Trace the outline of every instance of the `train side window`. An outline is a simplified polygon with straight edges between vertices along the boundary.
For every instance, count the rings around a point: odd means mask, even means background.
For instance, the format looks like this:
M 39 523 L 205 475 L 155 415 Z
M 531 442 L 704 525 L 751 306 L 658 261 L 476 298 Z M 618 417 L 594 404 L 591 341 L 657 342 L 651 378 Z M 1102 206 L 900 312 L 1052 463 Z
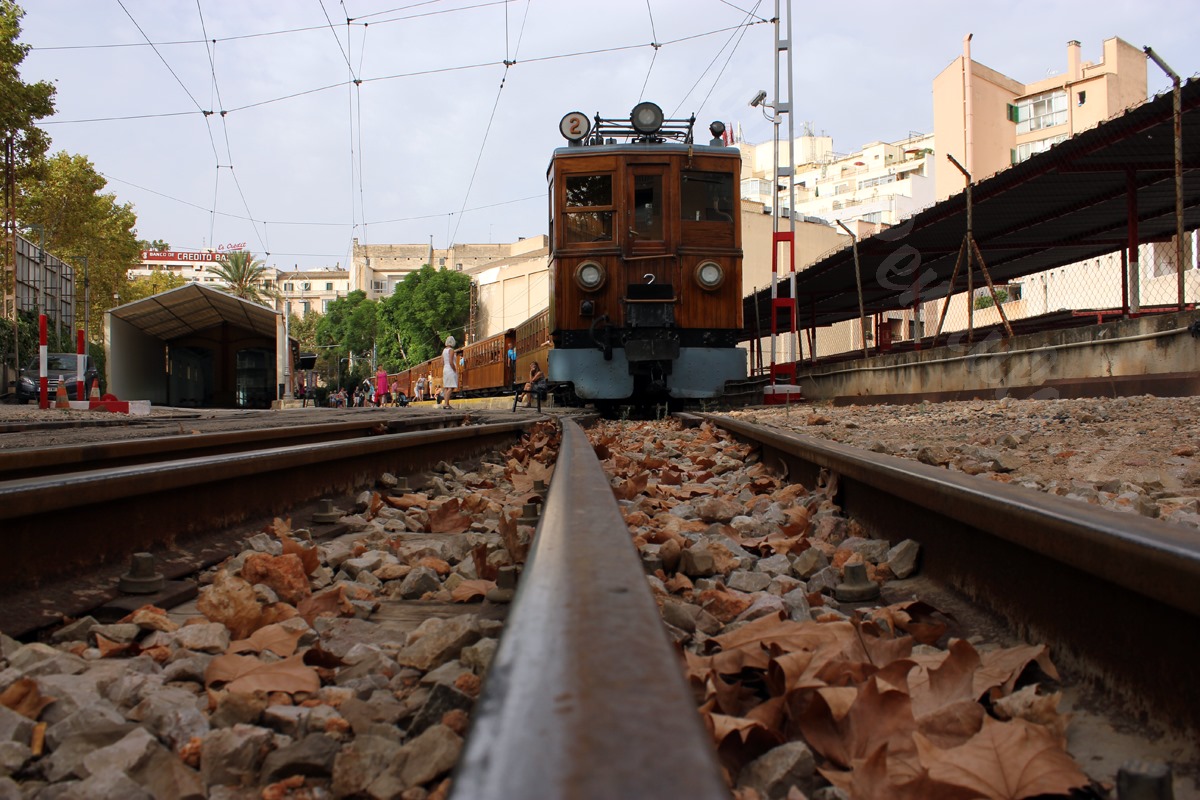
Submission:
M 566 244 L 613 241 L 612 174 L 594 174 L 590 175 L 569 175 L 565 177 L 564 229 Z
M 734 209 L 733 194 L 733 177 L 731 173 L 718 172 L 684 171 L 681 177 L 681 219 L 688 221 L 732 222 Z

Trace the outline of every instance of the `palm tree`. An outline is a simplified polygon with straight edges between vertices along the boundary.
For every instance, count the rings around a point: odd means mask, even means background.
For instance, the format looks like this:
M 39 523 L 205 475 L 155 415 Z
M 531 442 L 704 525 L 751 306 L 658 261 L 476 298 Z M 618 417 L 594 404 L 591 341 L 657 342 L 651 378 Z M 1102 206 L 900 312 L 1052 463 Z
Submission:
M 238 297 L 257 303 L 266 303 L 260 292 L 259 284 L 267 270 L 264 262 L 255 258 L 249 251 L 236 251 L 228 254 L 223 262 L 212 270 L 213 274 L 228 285 L 225 290 Z

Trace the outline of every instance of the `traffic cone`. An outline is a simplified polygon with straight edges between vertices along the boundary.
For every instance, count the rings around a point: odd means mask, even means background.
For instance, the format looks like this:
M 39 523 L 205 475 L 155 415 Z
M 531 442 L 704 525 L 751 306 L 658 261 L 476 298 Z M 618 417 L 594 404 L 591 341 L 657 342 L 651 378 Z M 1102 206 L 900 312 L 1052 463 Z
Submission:
M 94 378 L 90 391 L 89 398 L 90 401 L 99 401 L 101 398 L 98 379 Z
M 64 379 L 60 379 L 57 385 L 56 402 L 55 404 L 56 408 L 65 409 L 70 409 L 68 394 L 67 395 L 66 383 Z

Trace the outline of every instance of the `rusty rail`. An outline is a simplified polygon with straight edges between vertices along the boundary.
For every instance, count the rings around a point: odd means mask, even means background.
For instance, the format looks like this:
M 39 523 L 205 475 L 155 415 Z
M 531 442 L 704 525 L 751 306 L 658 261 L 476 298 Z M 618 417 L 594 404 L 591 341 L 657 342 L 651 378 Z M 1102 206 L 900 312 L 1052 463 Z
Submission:
M 0 482 L 0 543 L 5 553 L 0 562 L 0 586 L 6 591 L 37 585 L 43 578 L 79 574 L 100 564 L 125 561 L 130 554 L 182 541 L 194 535 L 225 528 L 248 519 L 284 512 L 299 502 L 355 491 L 372 484 L 383 471 L 406 474 L 430 467 L 438 461 L 467 457 L 511 441 L 532 423 L 525 421 L 393 434 L 164 461 Z
M 168 459 L 209 456 L 257 450 L 270 446 L 278 447 L 376 436 L 381 425 L 390 433 L 446 427 L 461 422 L 459 417 L 449 419 L 422 417 L 384 419 L 371 416 L 360 420 L 299 425 L 221 432 L 159 436 L 80 444 L 70 444 L 31 448 L 0 450 L 0 481 L 63 473 L 68 471 L 105 469 Z
M 504 798 L 527 797 L 586 798 L 658 797 L 729 798 L 712 746 L 683 677 L 680 660 L 670 644 L 626 526 L 602 470 L 583 431 L 573 422 L 563 419 L 563 441 L 545 509 L 500 646 L 492 664 L 452 786 L 452 798 Z
M 1149 705 L 1178 725 L 1200 731 L 1200 687 L 1193 677 L 1200 649 L 1200 538 L 1190 529 L 918 463 L 717 415 L 700 415 L 741 438 L 761 444 L 764 461 L 785 464 L 792 479 L 813 485 L 822 469 L 838 475 L 838 503 L 873 535 L 895 541 L 909 537 L 922 544 L 922 571 L 1004 617 L 1016 633 L 1050 642 L 1059 663 L 1071 664 L 1081 676 L 1120 695 L 1134 711 Z

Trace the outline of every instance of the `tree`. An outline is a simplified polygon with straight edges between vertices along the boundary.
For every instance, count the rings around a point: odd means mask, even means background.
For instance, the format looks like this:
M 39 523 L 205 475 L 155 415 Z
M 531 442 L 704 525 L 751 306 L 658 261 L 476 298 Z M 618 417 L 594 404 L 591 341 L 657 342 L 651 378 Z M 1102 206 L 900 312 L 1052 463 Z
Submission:
M 19 69 L 31 46 L 18 43 L 24 11 L 10 0 L 0 0 L 0 99 L 0 126 L 3 130 L 2 146 L 11 138 L 14 151 L 14 168 L 17 179 L 29 177 L 41 165 L 49 146 L 49 136 L 35 124 L 38 120 L 54 114 L 54 98 L 56 90 L 52 84 L 44 81 L 33 84 L 24 83 L 20 78 Z
M 155 268 L 150 275 L 135 278 L 128 283 L 122 295 L 122 302 L 127 303 L 142 299 L 186 285 L 189 281 L 169 271 Z
M 362 290 L 354 290 L 345 297 L 333 301 L 317 324 L 315 344 L 320 354 L 319 360 L 322 368 L 331 383 L 341 377 L 341 386 L 357 383 L 372 373 L 371 355 L 376 344 L 377 316 L 378 303 L 368 299 Z M 350 359 L 354 360 L 353 369 L 349 364 Z M 345 366 L 340 363 L 342 359 L 347 359 Z
M 247 251 L 236 251 L 226 255 L 224 262 L 212 270 L 213 274 L 227 284 L 226 291 L 238 297 L 264 305 L 271 300 L 269 296 L 264 299 L 264 292 L 259 285 L 266 272 L 265 264 Z
M 301 351 L 310 353 L 316 352 L 317 342 L 317 329 L 322 316 L 319 312 L 311 311 L 302 317 L 295 314 L 289 314 L 289 335 L 297 340 Z
M 76 299 L 84 298 L 85 259 L 93 311 L 104 311 L 120 302 L 112 300 L 115 293 L 125 297 L 128 270 L 138 265 L 140 254 L 136 232 L 136 216 L 130 204 L 117 202 L 115 194 L 102 191 L 107 183 L 85 156 L 60 152 L 41 163 L 36 176 L 28 175 L 18 185 L 17 222 L 29 232 L 40 226 L 47 250 L 75 267 Z M 92 312 L 90 338 L 98 339 L 103 314 Z M 37 242 L 40 234 L 28 232 L 28 237 Z
M 164 240 L 156 239 L 150 241 L 143 239 L 138 240 L 139 249 L 144 250 L 167 251 L 171 250 L 170 244 Z
M 470 278 L 462 273 L 445 269 L 435 270 L 431 265 L 424 265 L 420 270 L 408 274 L 391 296 L 382 301 L 380 311 L 379 351 L 381 359 L 396 362 L 407 368 L 435 357 L 441 350 L 446 336 L 453 334 L 461 343 L 464 338 L 462 333 L 469 316 Z

